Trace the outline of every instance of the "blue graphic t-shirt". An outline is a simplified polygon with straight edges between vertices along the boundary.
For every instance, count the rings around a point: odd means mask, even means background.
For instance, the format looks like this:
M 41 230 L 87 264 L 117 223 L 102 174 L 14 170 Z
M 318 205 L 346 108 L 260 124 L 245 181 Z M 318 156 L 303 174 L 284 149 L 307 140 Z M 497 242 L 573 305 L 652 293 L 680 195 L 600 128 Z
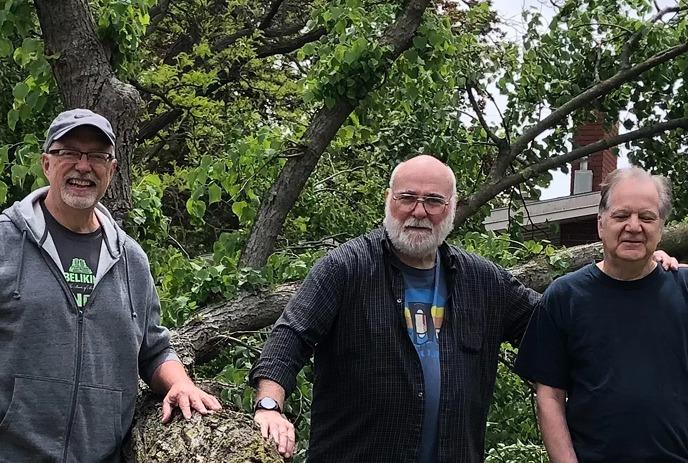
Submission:
M 439 335 L 443 320 L 447 293 L 446 285 L 441 264 L 438 258 L 435 267 L 431 269 L 417 269 L 398 262 L 397 264 L 403 274 L 405 291 L 405 302 L 404 313 L 409 336 L 418 354 L 423 371 L 425 404 L 422 429 L 421 445 L 418 463 L 431 463 L 437 460 L 438 423 L 439 415 L 440 389 L 441 383 L 439 349 Z

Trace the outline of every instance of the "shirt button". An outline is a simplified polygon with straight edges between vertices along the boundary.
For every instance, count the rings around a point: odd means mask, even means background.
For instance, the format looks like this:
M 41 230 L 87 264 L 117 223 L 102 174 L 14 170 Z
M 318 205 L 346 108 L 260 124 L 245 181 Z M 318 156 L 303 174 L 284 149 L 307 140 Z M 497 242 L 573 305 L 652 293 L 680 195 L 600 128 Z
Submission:
M 402 302 L 402 299 L 400 298 L 399 298 L 395 301 L 399 304 L 403 303 Z
M 423 398 L 423 392 L 421 391 L 422 392 L 418 392 L 418 398 Z

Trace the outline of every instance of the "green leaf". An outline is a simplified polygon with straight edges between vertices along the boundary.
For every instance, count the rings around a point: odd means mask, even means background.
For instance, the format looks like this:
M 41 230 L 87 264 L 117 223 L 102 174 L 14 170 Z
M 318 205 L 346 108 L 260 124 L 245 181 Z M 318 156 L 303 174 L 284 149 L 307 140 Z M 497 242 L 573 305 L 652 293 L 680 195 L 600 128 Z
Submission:
M 8 125 L 12 131 L 14 131 L 16 127 L 16 125 L 19 119 L 19 112 L 13 109 L 11 109 L 8 113 L 7 115 Z
M 38 40 L 33 38 L 25 38 L 22 43 L 22 48 L 26 50 L 28 52 L 34 52 L 38 51 L 41 47 L 41 41 Z
M 0 205 L 3 205 L 7 199 L 8 186 L 2 181 L 0 179 Z
M 205 215 L 206 205 L 203 201 L 191 198 L 189 198 L 186 203 L 188 213 L 194 217 L 201 219 Z
M 8 156 L 10 145 L 3 145 L 1 146 L 0 147 L 0 171 L 2 171 L 4 167 L 4 166 L 8 161 Z
M 417 36 L 413 38 L 413 44 L 415 48 L 420 49 L 424 49 L 427 43 L 427 40 L 423 37 Z
M 24 100 L 27 94 L 29 93 L 30 89 L 28 85 L 24 82 L 18 82 L 20 83 L 16 84 L 13 90 L 13 96 L 18 100 Z
M 14 164 L 11 168 L 11 179 L 13 184 L 16 184 L 23 188 L 24 181 L 28 172 L 30 167 L 18 164 Z
M 4 38 L 0 38 L 0 58 L 8 57 L 12 55 L 13 51 L 13 48 L 12 43 L 8 40 Z
M 23 141 L 25 143 L 23 144 L 39 146 L 39 140 L 35 134 L 31 133 L 24 135 Z
M 215 183 L 211 183 L 208 187 L 209 204 L 213 204 L 220 201 L 222 193 L 222 189 L 216 184 Z
M 248 204 L 244 201 L 238 201 L 240 202 L 235 202 L 232 206 L 232 210 L 235 215 L 240 219 L 242 218 L 242 214 L 244 210 L 247 206 Z

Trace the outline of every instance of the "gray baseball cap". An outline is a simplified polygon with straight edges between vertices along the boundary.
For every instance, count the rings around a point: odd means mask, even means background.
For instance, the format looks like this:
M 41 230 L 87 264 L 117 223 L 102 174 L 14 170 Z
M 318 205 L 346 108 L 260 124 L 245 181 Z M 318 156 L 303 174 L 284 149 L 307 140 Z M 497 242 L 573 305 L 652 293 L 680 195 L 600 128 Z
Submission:
M 116 138 L 110 123 L 106 118 L 87 109 L 77 108 L 60 113 L 52 122 L 47 132 L 45 142 L 43 146 L 44 151 L 48 150 L 54 141 L 59 139 L 70 131 L 79 126 L 88 125 L 92 126 L 100 130 L 107 138 L 114 147 Z

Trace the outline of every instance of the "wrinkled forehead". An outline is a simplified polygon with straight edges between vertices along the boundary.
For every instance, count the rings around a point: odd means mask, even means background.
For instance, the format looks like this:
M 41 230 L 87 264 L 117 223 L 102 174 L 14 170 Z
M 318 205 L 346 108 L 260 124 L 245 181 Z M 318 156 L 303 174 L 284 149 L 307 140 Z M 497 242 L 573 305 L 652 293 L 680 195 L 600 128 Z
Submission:
M 443 166 L 436 166 L 431 168 L 427 168 L 408 166 L 401 166 L 396 174 L 392 185 L 395 192 L 414 192 L 418 194 L 437 194 L 445 196 L 451 196 L 452 192 L 452 178 L 448 169 Z
M 631 178 L 622 180 L 610 189 L 607 207 L 610 212 L 618 209 L 629 210 L 648 210 L 659 211 L 660 201 L 659 192 L 655 183 L 652 179 L 646 178 Z

